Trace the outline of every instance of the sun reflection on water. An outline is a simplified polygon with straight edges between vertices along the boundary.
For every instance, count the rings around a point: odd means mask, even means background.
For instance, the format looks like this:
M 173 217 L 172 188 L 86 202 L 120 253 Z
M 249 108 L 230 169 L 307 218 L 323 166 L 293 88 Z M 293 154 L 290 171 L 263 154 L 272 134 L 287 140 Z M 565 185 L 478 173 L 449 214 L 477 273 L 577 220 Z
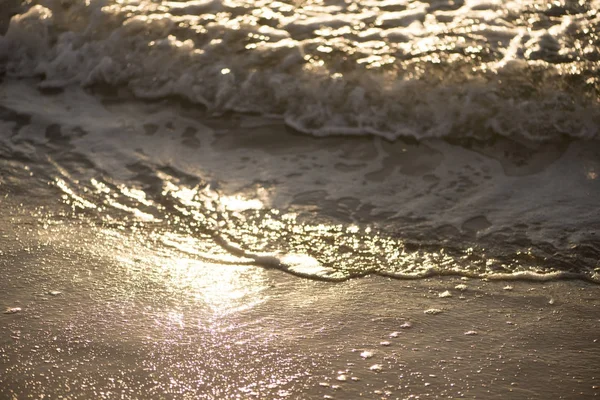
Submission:
M 248 264 L 245 260 L 229 256 L 213 255 L 209 262 L 210 256 L 203 257 L 201 249 L 207 246 L 197 240 L 181 237 L 168 232 L 155 237 L 155 242 L 161 242 L 170 246 L 156 246 L 141 242 L 139 238 L 131 239 L 129 233 L 105 229 L 102 236 L 111 238 L 112 248 L 115 260 L 127 267 L 127 280 L 132 281 L 150 281 L 163 287 L 167 292 L 203 304 L 213 311 L 216 316 L 223 316 L 249 309 L 266 300 L 262 293 L 269 285 L 263 269 Z
M 524 258 L 519 252 L 493 255 L 475 242 L 470 242 L 477 250 L 439 240 L 406 242 L 402 237 L 366 223 L 349 224 L 330 218 L 315 218 L 315 213 L 292 209 L 278 209 L 271 206 L 270 191 L 259 186 L 239 193 L 224 194 L 199 180 L 194 184 L 184 183 L 177 177 L 159 170 L 155 172 L 163 185 L 154 192 L 141 186 L 109 183 L 96 178 L 91 180 L 89 187 L 80 182 L 70 181 L 67 176 L 55 179 L 55 184 L 63 193 L 63 197 L 76 210 L 94 210 L 93 215 L 119 238 L 117 248 L 128 241 L 128 234 L 135 232 L 138 242 L 129 244 L 129 250 L 119 250 L 120 261 L 128 264 L 143 263 L 145 275 L 208 305 L 223 313 L 250 307 L 262 301 L 259 294 L 263 290 L 265 269 L 273 268 L 303 277 L 333 281 L 343 280 L 373 273 L 400 278 L 416 278 L 448 274 L 476 277 L 504 277 L 525 273 L 543 275 L 563 272 L 553 261 L 534 254 Z M 595 179 L 594 170 L 586 175 L 589 180 Z M 569 272 L 566 263 L 563 271 Z

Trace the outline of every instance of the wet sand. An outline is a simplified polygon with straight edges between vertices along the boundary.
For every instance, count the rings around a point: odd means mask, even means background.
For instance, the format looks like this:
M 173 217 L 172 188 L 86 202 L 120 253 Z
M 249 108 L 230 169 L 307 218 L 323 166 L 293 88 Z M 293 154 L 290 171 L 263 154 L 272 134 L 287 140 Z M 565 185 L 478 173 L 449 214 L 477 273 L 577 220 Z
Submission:
M 217 265 L 199 261 L 146 262 L 151 250 L 134 240 L 127 241 L 84 222 L 73 221 L 41 226 L 34 210 L 22 205 L 16 195 L 2 200 L 0 308 L 14 312 L 0 314 L 0 398 L 138 399 L 227 398 L 453 398 L 589 398 L 600 394 L 600 335 L 600 286 L 580 281 L 531 282 L 444 278 L 404 281 L 373 276 L 337 283 L 312 281 L 248 265 Z

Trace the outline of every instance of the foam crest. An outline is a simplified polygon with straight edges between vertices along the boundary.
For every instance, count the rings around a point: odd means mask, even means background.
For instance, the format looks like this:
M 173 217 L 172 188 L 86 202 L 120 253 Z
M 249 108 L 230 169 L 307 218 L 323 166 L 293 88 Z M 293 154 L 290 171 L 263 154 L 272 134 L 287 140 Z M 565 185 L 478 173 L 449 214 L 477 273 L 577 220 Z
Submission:
M 8 76 L 44 76 L 42 87 L 62 87 L 73 84 L 125 86 L 142 99 L 177 95 L 203 105 L 215 112 L 236 111 L 281 115 L 290 126 L 313 135 L 378 135 L 391 140 L 407 136 L 417 138 L 448 137 L 485 139 L 496 135 L 548 142 L 562 137 L 597 138 L 600 121 L 598 65 L 600 44 L 598 2 L 548 2 L 544 0 L 436 2 L 412 1 L 351 3 L 314 1 L 300 6 L 293 2 L 190 1 L 184 2 L 116 1 L 62 2 L 46 0 L 32 3 L 12 18 L 6 34 L 0 38 L 0 66 Z

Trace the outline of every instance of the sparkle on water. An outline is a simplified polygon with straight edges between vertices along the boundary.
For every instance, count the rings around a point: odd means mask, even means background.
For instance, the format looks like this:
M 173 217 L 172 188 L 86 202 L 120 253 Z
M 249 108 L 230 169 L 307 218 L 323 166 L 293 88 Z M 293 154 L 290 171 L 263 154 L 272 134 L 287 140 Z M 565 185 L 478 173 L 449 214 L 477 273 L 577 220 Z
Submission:
M 518 277 L 524 274 L 533 279 L 559 276 L 551 268 L 536 264 L 536 257 L 509 257 L 502 261 L 489 258 L 483 249 L 448 249 L 441 246 L 431 248 L 412 244 L 369 225 L 343 224 L 325 220 L 315 220 L 301 215 L 270 207 L 269 191 L 259 187 L 253 198 L 246 194 L 223 195 L 206 184 L 185 185 L 177 178 L 163 172 L 156 172 L 163 185 L 158 194 L 138 186 L 117 185 L 98 178 L 91 178 L 88 184 L 80 180 L 75 182 L 64 172 L 53 181 L 63 194 L 63 199 L 76 211 L 85 213 L 116 235 L 128 241 L 122 230 L 131 229 L 153 243 L 159 243 L 170 253 L 157 256 L 154 248 L 152 257 L 164 257 L 152 263 L 163 265 L 170 257 L 178 261 L 170 261 L 175 276 L 190 276 L 203 270 L 198 265 L 214 264 L 257 265 L 269 268 L 277 268 L 299 276 L 329 280 L 341 280 L 373 273 L 402 278 L 414 278 L 450 274 L 496 278 Z M 439 297 L 452 297 L 452 292 L 440 292 Z M 466 290 L 466 285 L 457 285 L 456 290 Z
M 89 48 L 102 45 L 116 75 L 88 74 L 86 84 L 98 83 L 91 78 L 102 75 L 112 84 L 129 81 L 136 95 L 144 96 L 143 85 L 166 80 L 165 89 L 154 88 L 161 97 L 181 86 L 190 89 L 182 95 L 215 108 L 244 109 L 240 99 L 258 104 L 256 93 L 265 98 L 274 95 L 277 104 L 303 97 L 303 83 L 291 90 L 284 82 L 327 84 L 330 94 L 337 90 L 348 103 L 325 101 L 332 109 L 311 112 L 339 125 L 358 126 L 361 133 L 370 132 L 372 127 L 357 110 L 382 110 L 375 97 L 383 94 L 386 107 L 409 99 L 410 106 L 433 104 L 428 98 L 416 103 L 403 88 L 400 100 L 389 93 L 394 85 L 424 82 L 445 92 L 450 85 L 486 81 L 485 92 L 495 92 L 494 105 L 509 91 L 507 103 L 512 105 L 517 88 L 533 89 L 520 73 L 507 74 L 518 67 L 527 73 L 561 77 L 545 80 L 558 95 L 573 86 L 582 89 L 567 93 L 583 100 L 596 95 L 597 32 L 583 23 L 597 20 L 596 2 L 501 1 L 404 1 L 326 2 L 322 1 L 284 2 L 157 2 L 125 0 L 111 3 L 72 3 L 56 11 L 35 5 L 29 12 L 14 18 L 7 36 L 18 34 L 21 24 L 34 30 L 35 22 L 51 20 L 59 28 L 76 32 L 78 24 L 99 17 L 98 31 L 86 31 L 82 39 L 89 40 Z M 278 268 L 297 275 L 336 281 L 372 273 L 412 279 L 439 274 L 455 274 L 482 277 L 557 277 L 565 271 L 556 267 L 557 261 L 536 256 L 528 250 L 497 259 L 482 248 L 456 248 L 438 243 L 430 246 L 424 241 L 407 242 L 399 232 L 390 232 L 371 224 L 346 224 L 314 215 L 304 215 L 272 207 L 269 191 L 260 187 L 253 193 L 222 193 L 203 182 L 193 186 L 156 168 L 149 167 L 162 186 L 159 190 L 134 183 L 117 183 L 99 176 L 77 180 L 56 162 L 48 160 L 59 171 L 53 182 L 73 209 L 95 220 L 123 242 L 127 240 L 122 231 L 129 228 L 171 253 L 159 257 L 155 248 L 146 259 L 160 264 L 170 257 L 177 260 L 169 262 L 176 277 L 193 276 L 205 264 L 259 265 Z M 44 65 L 56 68 L 45 73 L 58 84 L 60 74 L 74 73 L 74 67 L 61 64 L 77 57 L 64 56 Z M 253 85 L 263 69 L 270 79 L 282 81 L 262 91 Z M 375 119 L 384 124 L 400 115 L 404 125 L 406 112 L 391 108 Z M 142 57 L 145 72 L 129 61 L 117 68 L 123 57 Z M 123 39 L 113 43 L 104 36 L 101 26 L 112 26 L 114 37 Z M 416 110 L 417 121 L 428 121 L 434 113 Z M 587 180 L 596 180 L 597 172 L 593 165 L 584 172 Z M 465 97 L 468 104 L 479 102 L 459 91 L 454 98 Z M 233 42 L 246 57 L 229 50 Z M 263 93 L 287 86 L 286 93 Z M 339 121 L 359 114 L 360 121 Z M 308 107 L 314 102 L 304 96 L 303 104 Z M 241 98 L 231 97 L 238 91 L 245 91 Z M 77 55 L 93 58 L 94 51 Z M 166 59 L 178 60 L 164 68 Z M 597 272 L 590 272 L 588 277 L 596 280 Z M 213 76 L 216 86 L 205 83 Z M 440 294 L 441 298 L 453 295 L 448 291 Z M 559 40 L 562 31 L 571 33 Z M 283 113 L 294 113 L 293 106 Z

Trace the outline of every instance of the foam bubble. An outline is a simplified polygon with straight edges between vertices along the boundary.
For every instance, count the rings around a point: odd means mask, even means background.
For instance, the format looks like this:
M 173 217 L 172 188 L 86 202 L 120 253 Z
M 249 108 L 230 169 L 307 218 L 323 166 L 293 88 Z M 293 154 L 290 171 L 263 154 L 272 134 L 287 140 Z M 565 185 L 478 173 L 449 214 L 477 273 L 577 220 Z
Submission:
M 45 76 L 44 86 L 62 87 L 70 84 L 91 85 L 104 84 L 126 86 L 142 99 L 178 95 L 218 112 L 229 110 L 281 115 L 290 126 L 312 135 L 377 135 L 392 140 L 407 136 L 419 139 L 436 137 L 487 138 L 496 135 L 551 142 L 562 137 L 597 138 L 600 124 L 597 29 L 600 23 L 592 3 L 579 5 L 552 15 L 537 9 L 533 0 L 490 6 L 470 1 L 452 10 L 440 10 L 432 4 L 420 3 L 404 11 L 383 12 L 375 5 L 365 3 L 352 12 L 341 2 L 334 8 L 315 4 L 308 9 L 291 5 L 238 2 L 156 2 L 141 0 L 133 5 L 111 0 L 104 2 L 43 2 L 44 6 L 32 2 L 24 13 L 13 17 L 6 35 L 0 39 L 0 56 L 8 76 Z M 533 17 L 526 19 L 518 17 L 525 11 Z M 471 25 L 474 18 L 481 22 L 475 26 Z

